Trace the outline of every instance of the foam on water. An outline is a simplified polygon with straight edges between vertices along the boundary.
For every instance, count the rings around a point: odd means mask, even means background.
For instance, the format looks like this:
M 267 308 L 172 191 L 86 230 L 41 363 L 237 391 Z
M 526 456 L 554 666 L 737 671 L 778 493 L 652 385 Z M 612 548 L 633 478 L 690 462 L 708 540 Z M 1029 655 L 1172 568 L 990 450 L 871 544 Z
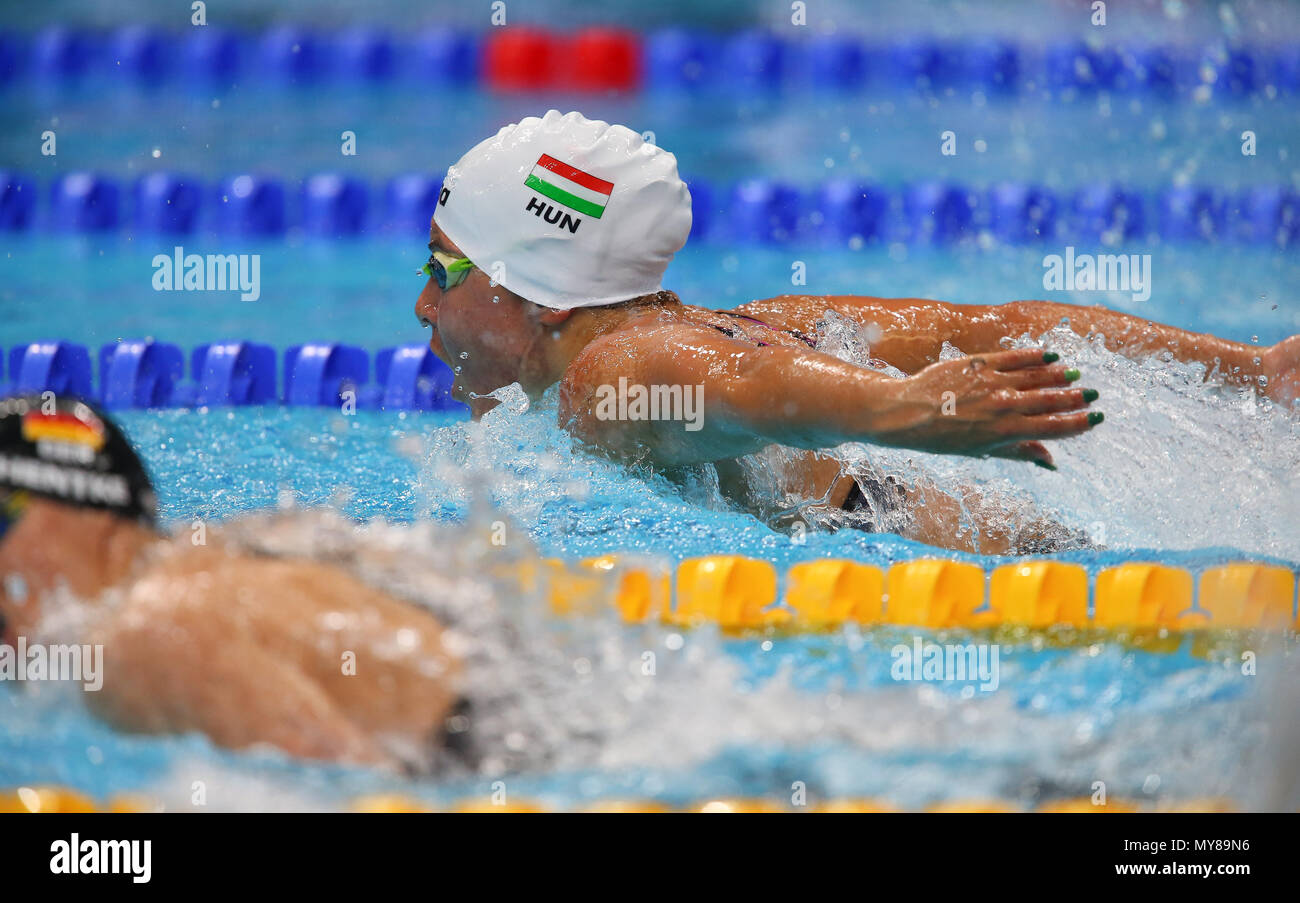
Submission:
M 1086 532 L 1096 544 L 1115 550 L 1184 550 L 1230 547 L 1252 557 L 1274 557 L 1290 561 L 1300 560 L 1300 418 L 1246 389 L 1225 388 L 1217 373 L 1206 379 L 1205 367 L 1168 360 L 1134 361 L 1105 349 L 1102 337 L 1081 338 L 1063 326 L 1044 335 L 1008 343 L 1015 348 L 1035 343 L 1054 350 L 1084 374 L 1080 384 L 1100 390 L 1100 399 L 1092 406 L 1106 414 L 1106 422 L 1083 436 L 1049 444 L 1059 470 L 1052 472 L 1000 459 L 972 459 L 879 448 L 841 449 L 846 459 L 864 458 L 907 481 L 923 479 L 943 487 L 975 486 L 1001 500 L 1026 501 L 1065 525 Z

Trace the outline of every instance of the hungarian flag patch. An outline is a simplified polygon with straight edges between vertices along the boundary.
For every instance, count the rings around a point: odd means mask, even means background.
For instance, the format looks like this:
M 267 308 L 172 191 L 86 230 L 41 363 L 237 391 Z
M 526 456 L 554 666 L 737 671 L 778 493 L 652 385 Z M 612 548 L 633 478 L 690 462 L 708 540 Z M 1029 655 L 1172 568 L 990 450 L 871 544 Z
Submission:
M 554 201 L 577 212 L 600 219 L 609 200 L 614 184 L 585 172 L 546 154 L 542 154 L 524 182 L 526 186 Z

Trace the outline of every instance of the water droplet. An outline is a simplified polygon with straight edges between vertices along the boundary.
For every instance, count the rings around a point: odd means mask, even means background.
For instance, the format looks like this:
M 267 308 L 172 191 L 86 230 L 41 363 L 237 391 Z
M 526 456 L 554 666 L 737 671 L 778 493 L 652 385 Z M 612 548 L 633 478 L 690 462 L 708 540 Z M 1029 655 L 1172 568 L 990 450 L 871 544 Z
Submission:
M 467 360 L 469 355 L 467 351 L 461 351 L 458 357 L 462 360 Z
M 1249 340 L 1253 343 L 1258 343 L 1259 339 L 1260 338 L 1256 335 L 1252 335 Z
M 493 304 L 499 303 L 500 299 L 499 296 L 493 296 L 492 301 Z
M 1264 375 L 1260 375 L 1257 379 L 1258 383 L 1261 387 L 1267 387 L 1269 383 L 1268 377 Z
M 27 597 L 27 586 L 26 582 L 21 575 L 15 574 L 9 574 L 4 577 L 4 583 L 5 591 L 10 599 L 12 599 L 17 605 L 21 605 L 25 604 Z
M 462 367 L 458 365 L 454 369 L 454 373 L 458 374 L 462 371 Z

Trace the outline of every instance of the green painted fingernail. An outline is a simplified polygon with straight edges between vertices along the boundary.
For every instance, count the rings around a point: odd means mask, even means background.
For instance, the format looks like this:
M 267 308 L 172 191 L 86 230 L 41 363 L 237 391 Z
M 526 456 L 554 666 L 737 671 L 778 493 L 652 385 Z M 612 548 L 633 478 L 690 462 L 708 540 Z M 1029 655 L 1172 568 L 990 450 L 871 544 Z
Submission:
M 1094 426 L 1104 421 L 1104 413 L 1099 411 L 1088 412 L 1087 419 L 1089 424 Z
M 1080 379 L 1081 375 L 1080 371 L 1076 368 L 1071 368 L 1064 371 L 1064 379 L 1068 382 L 1072 382 Z
M 1045 363 L 1053 363 L 1059 360 L 1059 353 L 1048 351 L 1043 354 L 1043 359 Z
M 1095 401 L 1099 398 L 1099 391 L 1091 388 L 1082 390 L 1082 396 L 1085 403 L 1091 403 Z
M 1035 460 L 1034 462 L 1036 466 L 1052 471 L 1056 471 L 1058 468 L 1053 464 L 1045 461 L 1039 460 Z

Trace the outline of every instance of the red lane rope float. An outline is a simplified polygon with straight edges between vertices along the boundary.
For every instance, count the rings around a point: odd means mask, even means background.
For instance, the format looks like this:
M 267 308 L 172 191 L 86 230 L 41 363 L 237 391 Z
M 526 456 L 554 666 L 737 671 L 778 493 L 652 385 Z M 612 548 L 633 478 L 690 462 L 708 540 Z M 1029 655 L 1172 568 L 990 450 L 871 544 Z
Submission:
M 634 91 L 640 86 L 642 79 L 642 53 L 639 39 L 634 33 L 614 28 L 588 28 L 571 35 L 558 35 L 545 29 L 517 26 L 490 31 L 484 47 L 483 76 L 488 86 L 497 91 L 520 92 L 565 88 L 587 92 Z

